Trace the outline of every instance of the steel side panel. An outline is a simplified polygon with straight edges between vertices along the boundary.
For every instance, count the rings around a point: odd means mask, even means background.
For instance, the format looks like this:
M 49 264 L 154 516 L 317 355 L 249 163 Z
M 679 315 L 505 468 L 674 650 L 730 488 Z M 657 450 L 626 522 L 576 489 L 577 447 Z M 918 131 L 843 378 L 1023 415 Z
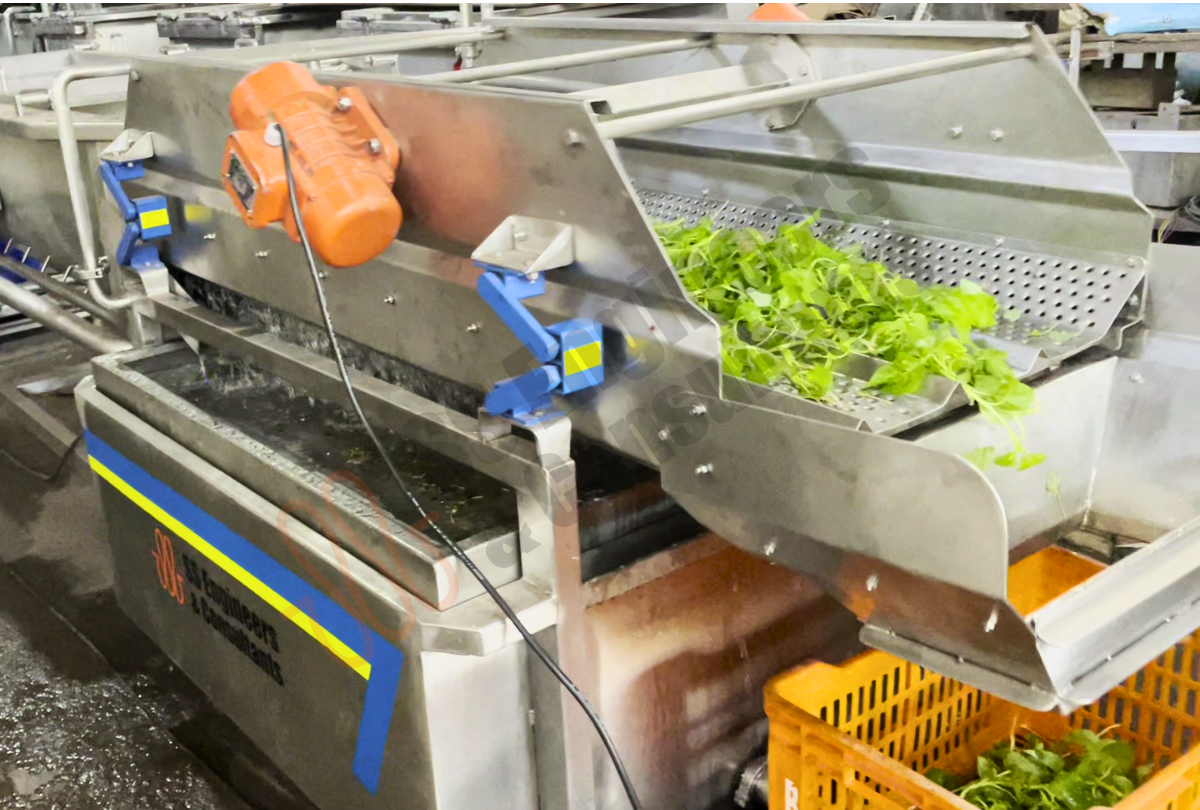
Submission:
M 277 527 L 278 510 L 85 385 L 79 391 L 94 459 L 104 458 L 124 473 L 128 487 L 115 487 L 106 465 L 95 465 L 113 553 L 117 598 L 122 608 L 320 808 L 467 808 L 467 796 L 488 795 L 491 807 L 528 808 L 533 800 L 527 746 L 511 744 L 528 736 L 522 692 L 523 665 L 516 647 L 485 658 L 454 656 L 455 695 L 439 695 L 454 685 L 427 679 L 416 626 L 398 589 L 293 519 L 289 521 L 290 547 Z M 191 514 L 182 517 L 183 530 L 130 495 L 128 489 L 145 488 L 154 504 L 165 486 L 270 560 L 241 566 L 250 578 L 272 585 L 285 579 L 277 594 L 312 593 L 311 599 L 295 599 L 294 620 L 263 599 L 256 588 L 189 539 L 186 531 L 204 520 Z M 277 680 L 212 624 L 225 623 L 255 642 L 254 632 L 215 605 L 219 587 L 273 629 L 278 650 L 265 639 L 262 644 L 279 668 Z M 488 720 L 470 736 L 466 723 L 439 724 L 438 709 L 453 698 L 461 714 Z M 383 744 L 375 791 L 363 767 L 363 734 Z M 469 745 L 490 763 L 487 769 L 460 770 L 455 757 Z M 176 567 L 160 579 L 159 560 L 165 557 L 163 537 L 169 540 Z M 400 663 L 398 682 L 373 677 Z M 365 609 L 366 623 L 334 602 Z M 462 690 L 463 682 L 487 684 L 483 689 Z M 497 782 L 497 772 L 514 776 Z M 364 679 L 363 662 L 372 668 Z

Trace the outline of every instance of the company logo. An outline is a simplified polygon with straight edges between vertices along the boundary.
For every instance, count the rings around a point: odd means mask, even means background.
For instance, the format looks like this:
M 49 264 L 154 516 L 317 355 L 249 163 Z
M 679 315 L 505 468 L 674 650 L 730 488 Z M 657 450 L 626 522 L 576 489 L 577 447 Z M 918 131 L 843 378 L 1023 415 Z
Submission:
M 184 577 L 178 573 L 175 553 L 171 539 L 160 530 L 155 528 L 155 543 L 156 547 L 152 553 L 154 557 L 159 581 L 162 588 L 180 604 L 185 603 Z

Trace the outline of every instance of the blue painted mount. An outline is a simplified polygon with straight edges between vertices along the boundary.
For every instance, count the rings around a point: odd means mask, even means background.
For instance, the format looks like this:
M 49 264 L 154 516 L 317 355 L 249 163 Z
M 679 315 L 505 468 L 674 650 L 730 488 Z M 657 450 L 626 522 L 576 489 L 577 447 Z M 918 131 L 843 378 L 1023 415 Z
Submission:
M 597 385 L 603 381 L 602 333 L 599 324 L 587 319 L 575 319 L 543 327 L 521 302 L 545 293 L 545 276 L 539 273 L 530 278 L 522 273 L 484 263 L 477 263 L 484 270 L 477 282 L 477 289 L 483 299 L 542 365 L 521 376 L 497 382 L 485 399 L 484 410 L 493 415 L 505 416 L 520 424 L 534 424 L 557 414 L 552 401 L 553 393 L 567 394 Z

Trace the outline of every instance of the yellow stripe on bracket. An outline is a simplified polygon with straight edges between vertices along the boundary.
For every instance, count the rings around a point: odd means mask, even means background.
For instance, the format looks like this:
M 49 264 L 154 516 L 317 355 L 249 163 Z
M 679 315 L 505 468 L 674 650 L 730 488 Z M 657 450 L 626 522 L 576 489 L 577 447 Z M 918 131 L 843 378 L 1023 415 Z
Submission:
M 363 678 L 369 679 L 372 665 L 301 610 L 292 604 L 139 492 L 93 457 L 88 458 L 94 471 L 134 503 L 185 541 L 200 553 L 258 596 L 320 643 Z
M 167 210 L 164 208 L 140 213 L 140 224 L 142 228 L 147 229 L 168 225 L 169 223 L 169 215 Z
M 592 369 L 601 365 L 603 360 L 601 344 L 599 341 L 583 345 L 567 351 L 564 358 L 564 366 L 566 375 L 571 375 Z

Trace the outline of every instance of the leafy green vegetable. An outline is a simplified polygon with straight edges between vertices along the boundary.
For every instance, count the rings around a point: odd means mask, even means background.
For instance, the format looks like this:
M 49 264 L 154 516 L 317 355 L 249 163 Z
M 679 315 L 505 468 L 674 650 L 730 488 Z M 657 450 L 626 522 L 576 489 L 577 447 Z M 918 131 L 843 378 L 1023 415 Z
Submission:
M 858 247 L 844 253 L 813 236 L 810 218 L 801 223 L 782 225 L 770 240 L 755 229 L 717 229 L 707 220 L 689 228 L 680 222 L 658 224 L 657 233 L 684 285 L 697 303 L 720 319 L 724 372 L 765 386 L 786 379 L 804 398 L 836 404 L 834 370 L 851 355 L 866 355 L 886 361 L 868 381 L 868 388 L 896 397 L 920 391 L 931 374 L 955 380 L 988 421 L 1006 428 L 1013 446 L 1002 453 L 991 447 L 970 453 L 969 460 L 982 467 L 992 464 L 1025 469 L 1041 462 L 1045 456 L 1025 450 L 1019 419 L 1034 409 L 1034 391 L 1015 376 L 1003 351 L 978 344 L 971 339 L 972 332 L 997 325 L 997 300 L 972 281 L 963 280 L 958 287 L 922 286 L 888 271 L 881 263 L 864 260 Z M 1001 315 L 1009 322 L 1021 313 L 1010 309 Z
M 1035 735 L 1002 741 L 977 758 L 977 777 L 969 782 L 938 768 L 928 771 L 926 777 L 984 810 L 1086 810 L 1097 806 L 1111 807 L 1149 779 L 1151 765 L 1137 766 L 1134 749 L 1127 743 L 1105 738 L 1091 731 L 1075 730 L 1058 742 L 1049 746 Z

